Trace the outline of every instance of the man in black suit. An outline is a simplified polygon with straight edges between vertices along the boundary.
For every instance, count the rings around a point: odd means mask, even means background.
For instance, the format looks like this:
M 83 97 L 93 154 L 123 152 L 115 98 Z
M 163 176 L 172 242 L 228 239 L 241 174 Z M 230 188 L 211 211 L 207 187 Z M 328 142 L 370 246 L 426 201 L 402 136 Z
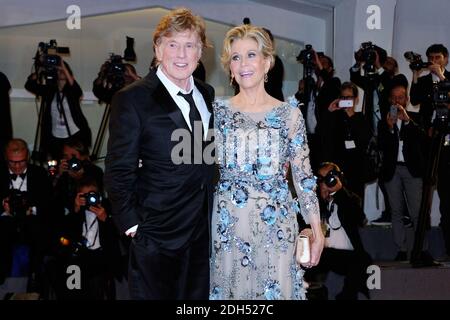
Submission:
M 28 164 L 29 153 L 26 142 L 20 139 L 12 139 L 7 144 L 5 150 L 5 157 L 8 167 L 0 172 L 0 196 L 2 200 L 2 212 L 0 218 L 0 284 L 5 276 L 9 276 L 12 268 L 14 257 L 28 257 L 29 265 L 25 266 L 30 272 L 25 276 L 32 276 L 31 280 L 38 280 L 42 260 L 47 243 L 46 233 L 43 227 L 49 218 L 49 203 L 51 188 L 47 173 L 43 168 Z
M 382 178 L 385 183 L 387 194 L 392 213 L 392 225 L 394 241 L 398 249 L 396 260 L 401 261 L 407 260 L 407 254 L 412 246 L 412 236 L 408 237 L 408 233 L 403 221 L 403 212 L 406 207 L 416 230 L 420 209 L 423 184 L 423 177 L 426 163 L 425 159 L 426 155 L 425 149 L 427 136 L 421 126 L 412 120 L 410 115 L 406 110 L 408 102 L 407 88 L 402 85 L 398 85 L 391 88 L 390 99 L 392 107 L 384 120 L 379 122 L 378 133 L 380 145 L 383 153 Z M 427 241 L 424 241 L 422 259 L 431 265 L 435 263 L 427 251 Z
M 433 86 L 439 82 L 450 80 L 450 72 L 445 69 L 448 63 L 448 50 L 443 44 L 433 44 L 427 49 L 426 54 L 430 65 L 428 66 L 429 74 L 421 77 L 419 77 L 424 70 L 425 69 L 417 70 L 413 70 L 413 78 L 410 92 L 411 98 L 411 103 L 414 105 L 420 105 L 419 113 L 420 113 L 426 129 L 430 128 L 434 114 L 434 108 L 432 103 L 433 99 Z
M 372 262 L 370 255 L 364 249 L 359 232 L 359 229 L 364 226 L 367 220 L 363 211 L 361 199 L 355 194 L 343 186 L 343 175 L 339 168 L 335 163 L 329 162 L 320 163 L 317 176 L 319 185 L 321 217 L 323 222 L 323 228 L 325 230 L 325 246 L 319 263 L 317 267 L 307 271 L 305 275 L 306 279 L 310 281 L 321 274 L 332 271 L 345 276 L 344 285 L 341 292 L 336 297 L 336 299 L 356 300 L 359 292 L 365 294 L 369 299 L 369 292 L 366 284 L 368 275 L 367 268 Z M 308 231 L 302 231 L 303 234 Z
M 411 100 L 412 104 L 420 104 L 420 112 L 426 127 L 432 136 L 432 129 L 428 129 L 431 127 L 436 114 L 433 104 L 433 94 L 434 86 L 441 82 L 450 80 L 450 72 L 445 69 L 448 62 L 448 51 L 446 47 L 441 44 L 433 44 L 428 48 L 426 53 L 428 60 L 431 64 L 428 68 L 430 73 L 419 78 L 419 76 L 423 70 L 413 71 L 413 83 L 411 89 Z M 445 141 L 442 147 L 438 173 L 438 178 L 437 189 L 440 199 L 440 206 L 441 220 L 440 225 L 442 229 L 445 242 L 447 255 L 450 255 L 450 207 L 449 186 L 448 179 L 450 175 L 450 158 L 449 154 L 450 136 L 449 132 L 444 132 L 445 136 Z
M 204 22 L 187 9 L 181 8 L 172 11 L 161 20 L 154 33 L 153 42 L 158 65 L 143 79 L 118 92 L 113 99 L 108 150 L 105 165 L 105 184 L 112 206 L 113 216 L 120 231 L 133 237 L 130 249 L 129 282 L 131 299 L 207 299 L 209 287 L 209 221 L 212 204 L 214 161 L 206 161 L 201 154 L 213 147 L 207 134 L 213 123 L 212 115 L 213 87 L 195 80 L 192 76 L 206 44 Z M 176 141 L 180 136 L 187 139 L 182 141 L 184 148 L 179 152 L 175 152 L 181 144 Z

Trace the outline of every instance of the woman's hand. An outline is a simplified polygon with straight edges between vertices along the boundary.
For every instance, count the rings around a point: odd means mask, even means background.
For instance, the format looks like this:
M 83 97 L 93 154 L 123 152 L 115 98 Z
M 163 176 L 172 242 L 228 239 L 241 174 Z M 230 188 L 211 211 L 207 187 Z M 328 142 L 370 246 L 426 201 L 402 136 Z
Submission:
M 300 234 L 308 237 L 310 241 L 310 261 L 304 264 L 301 265 L 306 268 L 310 268 L 317 265 L 319 263 L 321 254 L 323 250 L 325 242 L 325 239 L 322 232 L 318 232 L 317 238 L 314 234 L 313 230 L 309 228 L 308 228 L 301 230 Z

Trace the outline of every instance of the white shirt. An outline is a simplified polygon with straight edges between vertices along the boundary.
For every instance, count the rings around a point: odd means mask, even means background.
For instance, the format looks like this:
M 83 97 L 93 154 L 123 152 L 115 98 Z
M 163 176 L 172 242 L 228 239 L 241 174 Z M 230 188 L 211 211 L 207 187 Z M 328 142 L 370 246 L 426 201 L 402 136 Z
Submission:
M 180 91 L 184 94 L 188 94 L 190 91 L 188 92 L 174 84 L 162 71 L 160 67 L 158 67 L 156 74 L 162 83 L 168 91 L 170 95 L 177 105 L 181 111 L 186 122 L 190 130 L 192 131 L 189 116 L 190 107 L 188 102 L 181 96 L 177 95 Z M 204 139 L 206 139 L 208 131 L 209 123 L 211 113 L 209 112 L 203 97 L 199 90 L 195 86 L 194 81 L 192 75 L 189 79 L 191 91 L 193 88 L 193 93 L 192 95 L 196 106 L 200 114 L 202 121 L 203 125 Z
M 52 129 L 52 136 L 59 138 L 68 138 L 69 136 L 65 122 L 63 114 L 59 112 L 58 108 L 57 99 L 57 94 L 55 94 L 54 98 L 51 105 Z M 70 131 L 70 135 L 74 134 L 80 130 L 76 125 L 71 114 L 69 106 L 66 98 L 64 96 L 62 103 L 63 108 L 68 127 Z
M 87 240 L 86 245 L 87 249 L 93 250 L 97 249 L 101 247 L 99 237 L 99 229 L 98 220 L 95 214 L 89 210 L 85 210 L 85 221 L 83 224 L 82 236 Z
M 397 159 L 398 162 L 404 162 L 403 150 L 403 146 L 404 146 L 403 140 L 400 139 L 399 141 L 399 145 Z M 400 133 L 402 122 L 402 120 L 398 119 L 396 124 L 398 129 L 399 134 Z
M 330 233 L 328 237 L 325 240 L 325 247 L 332 248 L 344 250 L 354 250 L 350 240 L 342 225 L 340 221 L 337 213 L 338 207 L 335 202 L 333 206 L 333 211 L 330 216 L 328 221 L 328 225 Z M 329 209 L 333 203 L 333 202 L 328 203 Z

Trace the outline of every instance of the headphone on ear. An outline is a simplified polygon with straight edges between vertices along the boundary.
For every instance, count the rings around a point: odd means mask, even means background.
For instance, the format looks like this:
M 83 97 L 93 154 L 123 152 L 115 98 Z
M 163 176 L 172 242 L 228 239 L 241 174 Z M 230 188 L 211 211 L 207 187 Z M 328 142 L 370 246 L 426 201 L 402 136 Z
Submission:
M 332 168 L 326 175 L 325 177 L 318 175 L 317 174 L 317 179 L 318 183 L 324 182 L 327 186 L 331 188 L 335 186 L 337 184 L 338 180 L 338 179 L 342 181 L 344 176 L 342 171 L 340 170 L 339 166 L 334 163 L 330 162 L 322 162 L 319 166 L 318 171 L 323 168 L 326 167 L 331 166 Z

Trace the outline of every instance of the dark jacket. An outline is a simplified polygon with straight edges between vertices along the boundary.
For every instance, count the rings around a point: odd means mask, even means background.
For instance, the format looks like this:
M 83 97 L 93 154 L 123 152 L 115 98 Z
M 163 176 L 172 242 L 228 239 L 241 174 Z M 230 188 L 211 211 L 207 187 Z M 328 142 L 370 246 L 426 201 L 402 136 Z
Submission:
M 117 93 L 113 98 L 110 125 L 110 135 L 105 163 L 105 187 L 112 205 L 112 212 L 120 232 L 124 232 L 134 225 L 139 225 L 138 232 L 150 237 L 164 249 L 173 250 L 179 249 L 188 244 L 198 226 L 208 223 L 212 204 L 214 165 L 203 164 L 174 164 L 171 158 L 172 148 L 180 142 L 171 140 L 171 134 L 178 129 L 184 129 L 190 132 L 179 108 L 157 76 L 152 69 L 145 78 L 135 82 Z M 213 87 L 195 80 L 195 85 L 201 93 L 212 115 Z M 213 115 L 210 116 L 209 128 L 213 128 Z M 208 206 L 207 213 L 203 209 L 206 202 Z M 210 144 L 205 143 L 203 149 Z
M 35 206 L 37 210 L 37 216 L 44 218 L 48 218 L 51 192 L 51 184 L 45 169 L 28 163 L 26 172 L 27 178 L 27 194 L 28 202 L 31 207 Z M 0 195 L 1 199 L 5 198 L 9 195 L 10 183 L 9 171 L 7 167 L 2 167 L 0 174 Z
M 426 151 L 425 151 L 427 139 L 426 133 L 417 123 L 412 120 L 406 125 L 402 122 L 402 127 L 399 132 L 397 125 L 394 125 L 393 130 L 390 130 L 385 119 L 379 122 L 378 127 L 379 144 L 383 154 L 382 171 L 381 175 L 384 181 L 390 181 L 394 175 L 397 162 L 400 137 L 403 141 L 403 155 L 405 163 L 411 175 L 415 177 L 423 177 L 426 164 Z
M 42 122 L 41 145 L 44 149 L 48 149 L 48 143 L 52 135 L 52 130 L 51 105 L 56 93 L 57 88 L 49 85 L 43 85 L 34 80 L 29 76 L 25 86 L 26 89 L 37 96 L 41 97 L 45 103 L 45 108 Z M 75 124 L 80 130 L 80 139 L 86 147 L 91 146 L 91 131 L 87 121 L 81 110 L 80 101 L 83 94 L 82 90 L 78 83 L 74 80 L 72 87 L 67 83 L 63 89 L 62 94 L 66 97 L 73 120 Z
M 433 84 L 432 75 L 428 74 L 419 78 L 416 84 L 412 83 L 410 92 L 410 96 L 411 104 L 416 105 L 420 104 L 420 108 L 419 112 L 422 118 L 425 128 L 427 128 L 431 125 L 431 121 L 434 108 L 432 104 L 433 98 Z M 450 72 L 445 69 L 444 75 L 446 80 L 450 80 Z
M 365 225 L 366 219 L 362 206 L 362 201 L 358 196 L 345 188 L 343 188 L 334 193 L 334 203 L 336 203 L 338 207 L 337 213 L 340 221 L 353 247 L 355 252 L 366 255 L 368 255 L 363 246 L 359 230 Z M 326 204 L 321 200 L 321 208 L 322 216 L 324 215 Z

